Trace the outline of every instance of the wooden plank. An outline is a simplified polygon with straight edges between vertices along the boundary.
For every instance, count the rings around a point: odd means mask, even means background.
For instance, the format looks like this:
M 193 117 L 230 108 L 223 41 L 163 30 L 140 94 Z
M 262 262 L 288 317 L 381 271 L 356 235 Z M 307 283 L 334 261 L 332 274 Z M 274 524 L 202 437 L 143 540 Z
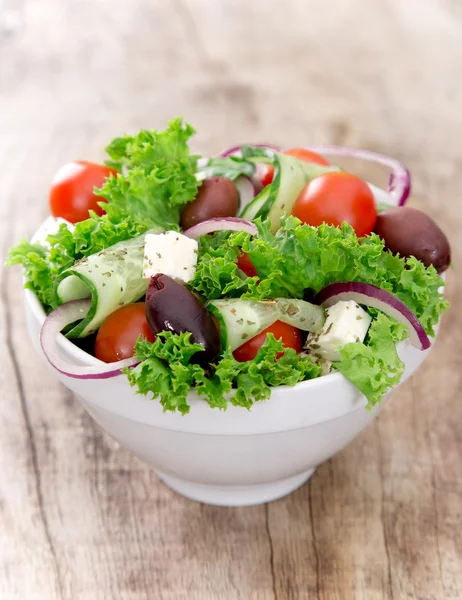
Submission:
M 340 454 L 321 467 L 311 481 L 289 497 L 261 508 L 223 509 L 203 506 L 180 498 L 157 481 L 151 470 L 99 431 L 77 402 L 38 361 L 29 343 L 22 314 L 20 273 L 1 271 L 1 356 L 2 416 L 0 423 L 0 599 L 178 599 L 379 599 L 454 600 L 462 596 L 462 537 L 460 533 L 462 494 L 462 423 L 460 342 L 462 282 L 449 272 L 450 318 L 445 319 L 435 350 L 419 374 L 401 388 L 379 419 Z M 282 5 L 275 0 L 222 0 L 133 1 L 111 0 L 63 2 L 45 0 L 27 4 L 25 29 L 0 41 L 0 164 L 4 165 L 0 185 L 0 230 L 3 249 L 23 234 L 30 234 L 47 213 L 45 189 L 59 164 L 75 157 L 99 160 L 106 142 L 122 131 L 161 125 L 174 115 L 182 114 L 197 127 L 196 149 L 211 153 L 234 142 L 267 140 L 286 145 L 331 142 L 371 148 L 403 158 L 414 174 L 414 202 L 435 217 L 451 238 L 456 266 L 462 260 L 460 186 L 462 116 L 460 11 L 450 3 L 388 0 L 377 4 L 351 0 L 331 4 L 300 0 Z

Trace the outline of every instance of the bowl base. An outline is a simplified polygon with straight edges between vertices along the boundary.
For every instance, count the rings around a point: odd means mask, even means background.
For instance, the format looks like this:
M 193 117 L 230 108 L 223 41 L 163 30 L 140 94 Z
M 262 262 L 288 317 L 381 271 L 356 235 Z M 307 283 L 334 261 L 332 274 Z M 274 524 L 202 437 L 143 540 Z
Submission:
M 157 471 L 157 475 L 163 483 L 176 492 L 189 499 L 211 505 L 234 507 L 262 504 L 284 497 L 305 483 L 315 472 L 315 467 L 298 475 L 278 481 L 256 485 L 230 486 L 224 485 L 220 486 L 204 484 L 185 480 Z

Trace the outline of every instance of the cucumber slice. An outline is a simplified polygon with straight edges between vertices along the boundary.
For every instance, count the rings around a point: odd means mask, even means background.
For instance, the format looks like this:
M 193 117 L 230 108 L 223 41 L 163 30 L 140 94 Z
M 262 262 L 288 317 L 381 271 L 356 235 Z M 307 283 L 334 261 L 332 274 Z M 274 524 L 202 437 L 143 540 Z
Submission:
M 257 215 L 262 207 L 268 199 L 270 192 L 269 187 L 271 186 L 266 186 L 251 202 L 244 206 L 240 213 L 239 217 L 248 220 L 252 221 Z
M 264 302 L 242 299 L 223 299 L 219 300 L 213 300 L 207 303 L 206 308 L 219 320 L 222 348 L 228 347 L 233 351 L 250 339 L 268 327 L 278 319 L 278 311 L 276 307 L 276 302 L 272 301 Z
M 71 338 L 84 337 L 93 333 L 99 328 L 107 316 L 123 305 L 133 303 L 146 293 L 148 281 L 142 278 L 142 273 L 144 253 L 144 235 L 116 244 L 100 252 L 79 261 L 71 268 L 62 273 L 58 278 L 55 284 L 55 292 L 62 303 L 87 297 L 91 297 L 91 307 L 85 318 L 69 331 L 66 335 Z
M 289 299 L 281 298 L 276 300 L 279 315 L 278 320 L 303 330 L 315 333 L 322 331 L 325 321 L 325 310 L 321 307 L 299 299 Z
M 222 346 L 228 347 L 233 351 L 271 325 L 278 320 L 289 324 L 302 330 L 313 332 L 321 331 L 325 321 L 325 312 L 323 308 L 302 300 L 281 298 L 276 300 L 258 301 L 243 299 L 224 299 L 208 301 L 206 308 L 219 320 Z
M 335 166 L 324 166 L 311 163 L 307 163 L 294 157 L 275 152 L 274 159 L 275 175 L 272 183 L 267 188 L 269 191 L 268 197 L 253 217 L 268 217 L 271 222 L 271 232 L 275 234 L 280 227 L 281 222 L 281 218 L 285 213 L 291 214 L 296 200 L 305 185 L 314 178 L 325 173 L 339 171 L 340 169 Z

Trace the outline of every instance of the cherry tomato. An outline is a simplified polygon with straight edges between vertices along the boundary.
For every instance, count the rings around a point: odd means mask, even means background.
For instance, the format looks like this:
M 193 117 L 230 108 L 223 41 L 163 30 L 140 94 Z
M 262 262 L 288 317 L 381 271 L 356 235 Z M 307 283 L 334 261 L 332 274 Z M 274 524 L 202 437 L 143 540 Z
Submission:
M 242 251 L 238 257 L 237 262 L 237 267 L 242 271 L 249 277 L 259 276 L 253 264 L 252 263 L 248 254 Z
M 300 160 L 310 163 L 314 163 L 327 166 L 330 164 L 325 158 L 318 154 L 307 149 L 301 148 L 292 148 L 284 151 L 283 153 L 286 155 L 292 156 Z
M 265 341 L 268 333 L 272 333 L 276 339 L 280 339 L 285 348 L 294 348 L 298 354 L 302 351 L 302 344 L 300 331 L 296 328 L 280 321 L 277 321 L 266 329 L 249 340 L 233 352 L 234 358 L 240 362 L 245 362 L 251 360 L 255 357 Z M 280 358 L 284 353 L 277 353 L 276 359 Z
M 119 361 L 133 356 L 135 343 L 140 335 L 152 343 L 155 338 L 146 320 L 145 307 L 145 302 L 138 302 L 138 303 L 127 305 L 120 308 L 108 316 L 98 331 L 95 342 L 95 357 L 107 363 Z
M 257 166 L 256 176 L 264 187 L 272 183 L 274 175 L 274 166 L 269 164 L 260 163 Z
M 365 236 L 373 230 L 377 217 L 377 212 L 373 195 L 368 185 L 361 179 L 351 174 L 342 172 L 335 172 L 322 175 L 313 179 L 305 186 L 294 204 L 293 215 L 303 222 L 313 226 L 318 226 L 324 223 L 331 225 L 339 226 L 344 222 L 349 223 L 354 229 L 358 237 Z
M 330 164 L 325 158 L 314 152 L 301 148 L 293 148 L 284 151 L 283 154 L 292 156 L 300 160 L 310 163 L 314 163 L 326 166 Z M 274 168 L 272 165 L 262 164 L 257 165 L 257 177 L 263 186 L 264 187 L 272 183 L 274 176 Z
M 111 173 L 116 175 L 117 171 L 106 166 L 84 161 L 73 161 L 62 166 L 55 175 L 52 181 L 49 199 L 52 216 L 64 218 L 72 223 L 76 223 L 85 220 L 89 217 L 89 209 L 93 210 L 99 215 L 105 214 L 104 210 L 97 203 L 105 200 L 93 194 L 94 187 L 101 187 Z

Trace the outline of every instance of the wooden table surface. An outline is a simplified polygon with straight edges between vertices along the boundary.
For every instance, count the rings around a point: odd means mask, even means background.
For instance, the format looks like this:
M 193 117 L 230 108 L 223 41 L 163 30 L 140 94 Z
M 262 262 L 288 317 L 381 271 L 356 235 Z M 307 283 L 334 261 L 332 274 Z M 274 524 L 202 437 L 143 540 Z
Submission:
M 455 269 L 449 273 L 448 295 L 452 303 L 433 353 L 419 373 L 399 389 L 381 416 L 344 451 L 320 467 L 311 481 L 285 499 L 263 506 L 237 509 L 215 508 L 184 500 L 158 482 L 153 472 L 101 432 L 73 396 L 46 371 L 31 347 L 24 324 L 20 271 L 12 268 L 1 272 L 0 539 L 0 599 L 5 600 L 272 599 L 453 600 L 462 598 L 462 353 L 462 282 L 458 274 L 462 260 L 462 10 L 458 2 L 447 0 L 340 0 L 336 2 L 261 0 L 68 0 L 36 0 L 25 4 L 23 24 L 14 32 L 0 34 L 0 182 L 1 242 L 3 251 L 21 236 L 31 234 L 47 213 L 47 190 L 54 171 L 65 161 L 76 158 L 101 159 L 103 146 L 115 135 L 145 127 L 163 127 L 167 119 L 181 114 L 198 129 L 194 148 L 209 154 L 235 142 L 266 141 L 288 145 L 303 143 L 333 143 L 369 148 L 399 157 L 414 175 L 413 204 L 435 217 L 451 239 Z

